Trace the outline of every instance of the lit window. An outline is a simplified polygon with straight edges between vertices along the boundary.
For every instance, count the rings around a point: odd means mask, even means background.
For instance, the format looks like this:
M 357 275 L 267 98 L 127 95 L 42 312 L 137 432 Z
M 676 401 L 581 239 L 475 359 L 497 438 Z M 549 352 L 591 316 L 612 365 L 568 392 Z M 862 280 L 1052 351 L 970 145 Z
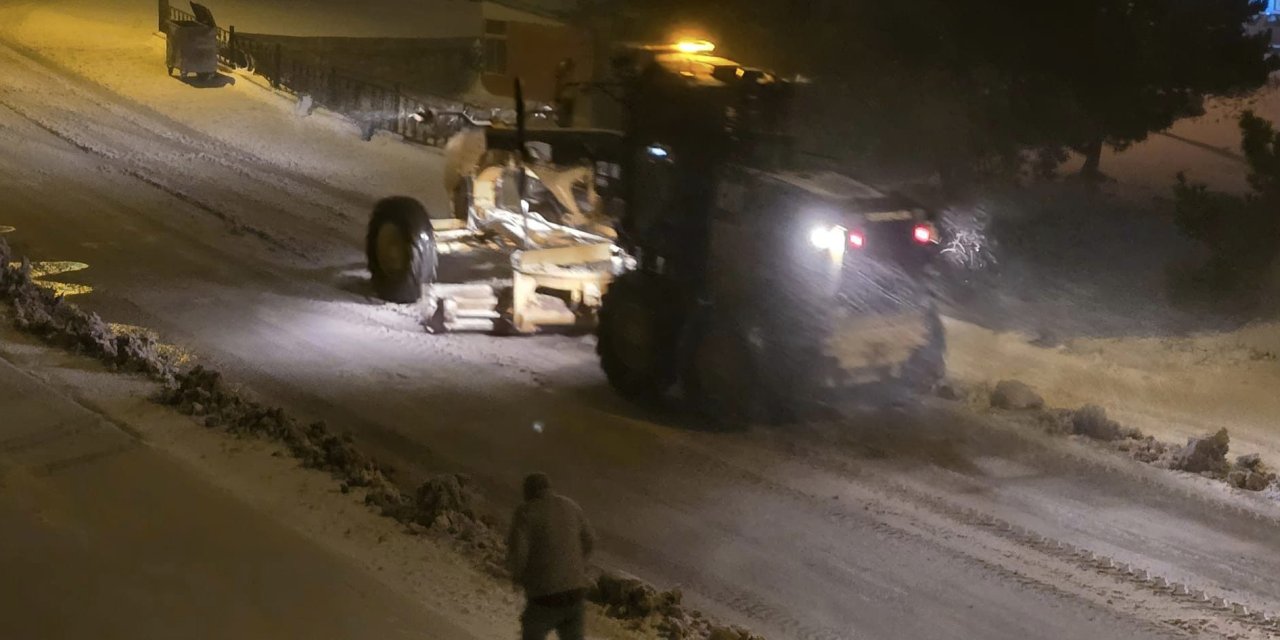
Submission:
M 485 20 L 483 41 L 484 55 L 484 71 L 487 73 L 503 75 L 507 74 L 507 22 L 500 20 Z

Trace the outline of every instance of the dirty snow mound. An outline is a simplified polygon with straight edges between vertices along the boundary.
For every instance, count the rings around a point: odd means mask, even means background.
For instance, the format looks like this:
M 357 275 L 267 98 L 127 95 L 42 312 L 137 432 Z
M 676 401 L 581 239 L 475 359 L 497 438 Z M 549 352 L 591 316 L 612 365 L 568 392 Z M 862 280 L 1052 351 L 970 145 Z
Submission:
M 1036 403 L 1040 399 L 1029 387 L 1017 381 L 1003 381 L 990 395 L 991 407 L 1008 409 L 1037 409 L 1023 414 L 1025 423 L 1033 423 L 1049 434 L 1082 438 L 1098 442 L 1139 462 L 1159 468 L 1186 472 L 1225 482 L 1235 488 L 1255 492 L 1262 492 L 1274 487 L 1280 490 L 1277 473 L 1264 463 L 1260 454 L 1240 455 L 1233 463 L 1227 460 L 1230 443 L 1228 431 L 1224 428 L 1213 434 L 1189 439 L 1186 446 L 1178 446 L 1144 434 L 1137 429 L 1124 426 L 1109 417 L 1103 407 L 1090 404 L 1074 410 L 1057 408 L 1037 408 Z
M 389 483 L 376 462 L 357 449 L 349 436 L 333 435 L 323 421 L 304 426 L 280 408 L 269 407 L 244 398 L 239 392 L 228 387 L 219 372 L 198 365 L 191 370 L 176 373 L 156 397 L 157 402 L 175 407 L 182 413 L 192 416 L 209 428 L 224 428 L 230 432 L 261 435 L 283 442 L 294 456 L 310 467 L 328 471 L 347 486 L 371 487 Z
M 1133 442 L 1125 442 L 1120 444 L 1120 450 L 1126 452 L 1135 460 L 1161 468 L 1172 468 L 1178 451 L 1177 447 L 1173 446 L 1149 436 Z
M 1193 473 L 1208 473 L 1218 478 L 1227 472 L 1228 464 L 1226 458 L 1229 448 L 1230 439 L 1226 429 L 1221 429 L 1213 435 L 1189 439 L 1187 444 L 1175 460 L 1173 468 Z
M 738 626 L 717 626 L 710 622 L 699 612 L 685 608 L 682 604 L 682 592 L 678 589 L 661 591 L 638 579 L 626 577 L 606 572 L 600 575 L 590 594 L 590 600 L 602 606 L 608 616 L 629 622 L 633 628 L 650 628 L 656 630 L 661 637 L 676 640 L 764 640 L 759 636 Z
M 990 403 L 992 407 L 1010 410 L 1024 410 L 1041 408 L 1045 405 L 1043 398 L 1023 382 L 1015 380 L 1002 380 L 997 384 L 990 397 Z
M 413 525 L 450 536 L 487 571 L 496 576 L 506 577 L 503 567 L 505 544 L 496 529 L 494 522 L 480 514 L 481 496 L 472 486 L 468 477 L 461 474 L 438 474 L 424 481 L 410 497 L 389 484 L 377 486 L 366 494 L 365 501 L 386 516 L 391 517 L 407 525 Z
M 40 287 L 31 279 L 31 264 L 25 257 L 17 266 L 13 265 L 10 248 L 5 240 L 0 239 L 0 297 L 13 305 L 16 326 L 21 330 L 35 335 L 47 343 L 96 358 L 115 370 L 143 372 L 162 379 L 170 375 L 175 366 L 171 358 L 161 353 L 159 344 L 148 335 L 118 334 L 96 314 L 88 313 L 69 303 L 51 290 Z
M 1114 441 L 1130 436 L 1137 436 L 1132 430 L 1127 430 L 1114 420 L 1110 419 L 1102 407 L 1095 405 L 1087 405 L 1075 411 L 1071 417 L 1072 432 L 1097 440 Z
M 1227 482 L 1237 488 L 1257 492 L 1265 490 L 1276 481 L 1276 474 L 1263 464 L 1259 454 L 1250 454 L 1237 457 L 1235 463 L 1228 473 Z

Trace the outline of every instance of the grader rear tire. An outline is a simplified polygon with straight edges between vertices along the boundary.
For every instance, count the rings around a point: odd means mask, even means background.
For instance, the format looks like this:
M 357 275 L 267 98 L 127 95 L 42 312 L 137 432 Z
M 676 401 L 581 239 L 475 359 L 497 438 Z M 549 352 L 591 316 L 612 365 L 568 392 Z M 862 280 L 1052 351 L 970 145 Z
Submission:
M 366 255 L 375 293 L 380 299 L 396 303 L 415 303 L 421 298 L 423 285 L 432 282 L 436 276 L 437 258 L 434 235 L 426 209 L 414 198 L 398 196 L 384 199 L 377 203 L 371 216 L 366 237 Z
M 697 326 L 691 327 L 688 338 L 689 352 L 681 371 L 681 387 L 686 404 L 708 424 L 724 428 L 742 428 L 768 418 L 758 370 L 758 358 L 749 338 L 742 329 L 720 318 L 709 317 L 696 322 Z

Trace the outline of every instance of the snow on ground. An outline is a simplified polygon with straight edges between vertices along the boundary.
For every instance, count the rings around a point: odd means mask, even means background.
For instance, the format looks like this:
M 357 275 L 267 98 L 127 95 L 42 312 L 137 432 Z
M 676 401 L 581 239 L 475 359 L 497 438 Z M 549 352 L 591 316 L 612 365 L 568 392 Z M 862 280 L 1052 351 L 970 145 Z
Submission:
M 478 36 L 483 26 L 480 4 L 469 0 L 420 0 L 413 2 L 398 0 L 365 0 L 358 2 L 339 0 L 276 0 L 269 2 L 250 0 L 215 0 L 206 4 L 221 26 L 233 25 L 244 33 L 264 33 L 294 36 L 395 38 L 453 38 Z M 173 5 L 185 9 L 183 0 L 173 0 Z
M 1004 377 L 1019 377 L 1039 386 L 1051 401 L 1067 405 L 1094 401 L 1154 435 L 1173 440 L 1225 425 L 1235 434 L 1239 450 L 1267 452 L 1269 458 L 1280 459 L 1280 428 L 1269 417 L 1279 414 L 1266 390 L 1280 381 L 1274 357 L 1280 327 L 1259 322 L 1243 330 L 1203 331 L 1172 339 L 1180 314 L 1151 292 L 1163 286 L 1158 270 L 1128 285 L 1130 289 L 1094 300 L 1086 291 L 1109 276 L 1082 269 L 1068 285 L 1051 291 L 1060 308 L 1049 305 L 1029 313 L 1049 320 L 1073 315 L 1097 329 L 1115 318 L 1123 324 L 1144 313 L 1169 322 L 1139 333 L 1066 331 L 1067 345 L 1041 347 L 1030 344 L 1042 337 L 1035 327 L 951 321 L 951 365 L 956 376 L 971 382 L 988 383 Z M 263 86 L 260 78 L 234 72 L 230 86 L 207 90 L 183 85 L 163 74 L 164 39 L 150 35 L 155 18 L 152 5 L 122 0 L 88 4 L 71 0 L 11 3 L 0 8 L 0 30 L 24 45 L 127 98 L 255 156 L 372 201 L 383 194 L 404 193 L 424 199 L 433 208 L 445 207 L 438 150 L 401 143 L 389 135 L 362 143 L 355 124 L 322 110 L 306 118 L 296 115 L 292 98 Z M 1244 186 L 1235 119 L 1246 108 L 1280 121 L 1280 91 L 1274 85 L 1249 98 L 1210 100 L 1206 116 L 1180 122 L 1167 133 L 1104 159 L 1104 170 L 1117 179 L 1116 189 L 1163 195 L 1179 169 L 1224 190 Z M 350 236 L 358 238 L 362 210 L 353 210 Z M 1142 299 L 1141 308 L 1125 309 L 1118 305 Z M 1026 306 L 1008 311 L 1012 316 L 1028 314 Z M 1098 314 L 1080 313 L 1086 300 Z M 1054 268 L 1065 271 L 1069 256 Z M 1135 270 L 1126 263 L 1115 271 Z M 1151 225 L 1168 225 L 1156 217 Z
M 163 76 L 160 42 L 139 8 L 132 28 L 113 15 L 87 20 L 80 1 L 8 5 L 4 16 L 11 36 L 148 109 L 128 107 L 105 95 L 102 113 L 56 109 L 59 100 L 95 94 L 59 84 L 58 74 L 0 52 L 0 62 L 25 95 L 0 95 L 29 115 L 0 112 L 0 135 L 32 146 L 30 160 L 0 159 L 10 192 L 0 194 L 22 241 L 57 259 L 83 259 L 91 268 L 73 274 L 96 286 L 86 305 L 115 319 L 152 326 L 195 350 L 276 403 L 353 430 L 358 440 L 410 478 L 431 468 L 467 471 L 504 508 L 525 469 L 546 468 L 592 513 L 603 535 L 602 560 L 665 585 L 681 584 L 696 605 L 780 637 L 896 637 L 1075 638 L 1167 636 L 1169 619 L 1221 617 L 1041 547 L 994 532 L 952 505 L 973 504 L 1052 538 L 1113 554 L 1272 611 L 1280 600 L 1272 580 L 1275 537 L 1267 524 L 1224 516 L 1221 507 L 1172 499 L 1178 478 L 1143 481 L 1078 465 L 947 410 L 903 419 L 874 415 L 834 424 L 831 447 L 780 431 L 733 435 L 676 429 L 636 414 L 605 390 L 588 341 L 557 337 L 501 341 L 485 336 L 424 336 L 405 308 L 374 304 L 355 291 L 364 201 L 419 184 L 397 159 L 415 158 L 435 176 L 435 152 L 388 141 L 367 145 L 341 120 L 298 119 L 288 101 L 238 75 L 235 87 L 195 89 Z M 1108 371 L 1081 354 L 1029 345 L 1020 328 L 972 329 L 953 321 L 952 364 L 961 376 L 979 380 L 1020 374 L 1062 404 L 1083 377 Z M 322 269 L 292 270 L 190 206 L 207 201 L 274 234 L 291 232 Z M 139 185 L 137 175 L 156 183 L 191 180 L 188 202 Z M 355 209 L 346 220 L 313 211 L 310 200 Z M 1133 335 L 1116 330 L 1105 335 L 1068 334 L 1067 341 L 1120 339 L 1127 349 Z M 241 158 L 250 176 L 218 173 L 225 158 Z M 1158 388 L 1164 371 L 1134 367 L 1143 383 Z M 270 163 L 282 163 L 316 183 L 274 172 Z M 340 235 L 342 248 L 327 247 L 317 235 Z M 83 154 L 57 138 L 79 140 L 93 151 Z M 1100 389 L 1123 371 L 1090 379 Z M 1143 364 L 1155 356 L 1126 350 Z M 235 155 L 251 149 L 267 161 Z M 62 37 L 77 27 L 84 40 Z M 136 174 L 115 171 L 136 162 Z M 173 138 L 184 126 L 191 140 Z
M 47 2 L 0 3 L 0 33 L 126 98 L 159 111 L 197 131 L 215 137 L 278 166 L 325 182 L 330 186 L 375 197 L 398 194 L 411 195 L 424 200 L 431 209 L 445 207 L 439 150 L 401 143 L 395 136 L 379 135 L 370 142 L 361 141 L 356 123 L 321 109 L 306 118 L 295 114 L 296 101 L 286 93 L 269 90 L 261 77 L 236 72 L 226 76 L 227 86 L 207 88 L 179 84 L 165 74 L 165 39 L 154 33 L 157 12 L 153 3 L 117 0 L 95 3 L 55 0 Z

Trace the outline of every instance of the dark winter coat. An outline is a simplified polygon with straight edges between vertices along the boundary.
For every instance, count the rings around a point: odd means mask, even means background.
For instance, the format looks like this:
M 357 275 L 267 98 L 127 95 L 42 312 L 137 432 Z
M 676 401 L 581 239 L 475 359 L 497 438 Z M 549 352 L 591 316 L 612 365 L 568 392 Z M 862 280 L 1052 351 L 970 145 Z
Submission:
M 515 581 L 524 589 L 527 598 L 534 598 L 587 588 L 590 583 L 587 573 L 587 559 L 595 543 L 594 533 L 580 507 L 569 498 L 550 492 L 545 495 L 525 502 L 516 509 L 509 534 L 507 565 Z

